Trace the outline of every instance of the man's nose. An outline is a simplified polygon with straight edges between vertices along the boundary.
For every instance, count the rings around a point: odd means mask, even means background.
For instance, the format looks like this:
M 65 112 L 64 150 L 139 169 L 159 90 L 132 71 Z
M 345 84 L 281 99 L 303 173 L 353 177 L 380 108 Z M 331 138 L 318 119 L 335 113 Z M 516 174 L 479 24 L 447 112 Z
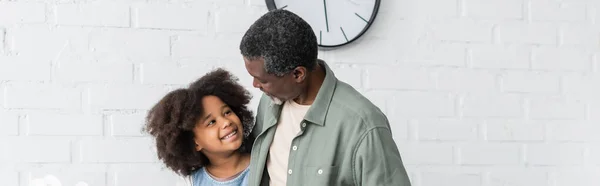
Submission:
M 253 87 L 257 88 L 261 88 L 259 83 L 258 83 L 256 79 L 254 79 L 253 82 Z

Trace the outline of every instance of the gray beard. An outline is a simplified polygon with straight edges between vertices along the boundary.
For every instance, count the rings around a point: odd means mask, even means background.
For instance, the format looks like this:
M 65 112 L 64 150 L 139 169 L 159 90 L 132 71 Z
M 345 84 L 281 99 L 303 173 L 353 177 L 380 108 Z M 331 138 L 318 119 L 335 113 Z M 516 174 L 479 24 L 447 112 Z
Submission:
M 283 101 L 279 99 L 274 97 L 270 97 L 273 103 L 277 105 L 282 105 L 283 103 Z

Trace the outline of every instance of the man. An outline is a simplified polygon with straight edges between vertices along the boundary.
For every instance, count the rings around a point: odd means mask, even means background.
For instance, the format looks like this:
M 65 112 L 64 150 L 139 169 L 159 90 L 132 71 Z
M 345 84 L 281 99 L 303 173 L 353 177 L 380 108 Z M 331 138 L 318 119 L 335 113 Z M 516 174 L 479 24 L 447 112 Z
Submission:
M 253 146 L 249 179 L 249 186 L 267 185 L 290 186 L 351 185 L 374 186 L 385 185 L 410 186 L 410 182 L 391 132 L 387 118 L 379 109 L 351 86 L 337 79 L 331 69 L 324 61 L 317 59 L 318 49 L 316 37 L 310 25 L 298 16 L 286 10 L 273 10 L 262 16 L 248 30 L 241 41 L 240 48 L 248 72 L 254 79 L 252 85 L 264 92 L 258 107 L 255 126 L 251 134 L 256 140 Z

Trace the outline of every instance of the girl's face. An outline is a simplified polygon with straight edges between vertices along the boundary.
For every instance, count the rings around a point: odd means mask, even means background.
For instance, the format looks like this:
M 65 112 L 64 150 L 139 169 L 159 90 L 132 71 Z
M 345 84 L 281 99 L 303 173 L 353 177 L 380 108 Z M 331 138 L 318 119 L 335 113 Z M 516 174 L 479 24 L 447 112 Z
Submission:
M 243 139 L 243 126 L 240 120 L 234 112 L 221 99 L 216 96 L 209 95 L 202 98 L 202 104 L 204 112 L 193 130 L 194 134 L 194 140 L 196 144 L 196 150 L 211 154 L 230 153 L 236 150 L 241 146 Z

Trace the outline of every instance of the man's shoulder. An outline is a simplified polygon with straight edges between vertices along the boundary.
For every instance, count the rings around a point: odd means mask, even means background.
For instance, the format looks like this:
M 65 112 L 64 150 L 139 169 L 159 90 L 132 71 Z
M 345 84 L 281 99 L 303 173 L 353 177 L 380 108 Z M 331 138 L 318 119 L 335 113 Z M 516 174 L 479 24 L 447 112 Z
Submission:
M 387 118 L 381 109 L 357 90 L 343 81 L 338 81 L 338 84 L 331 102 L 330 111 L 337 110 L 338 113 L 345 115 L 345 117 L 349 116 L 353 116 L 353 119 L 358 119 L 362 120 L 364 124 L 371 125 L 376 125 L 383 124 L 387 127 Z
M 257 115 L 262 114 L 273 104 L 271 99 L 266 94 L 262 93 L 260 98 L 259 101 L 257 108 Z

